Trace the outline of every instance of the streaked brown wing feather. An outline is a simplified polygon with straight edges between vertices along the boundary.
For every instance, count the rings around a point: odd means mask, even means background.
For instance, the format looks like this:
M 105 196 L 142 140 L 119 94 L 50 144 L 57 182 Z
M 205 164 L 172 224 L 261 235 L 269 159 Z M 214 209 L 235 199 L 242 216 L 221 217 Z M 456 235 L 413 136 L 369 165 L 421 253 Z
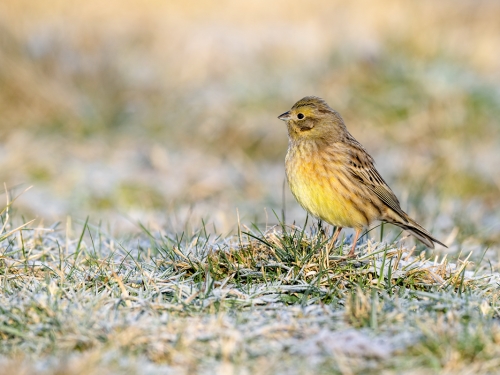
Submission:
M 373 191 L 378 198 L 401 217 L 407 223 L 407 216 L 401 208 L 398 199 L 376 169 L 374 165 L 373 158 L 364 150 L 363 146 L 353 139 L 349 141 L 350 145 L 346 154 L 348 158 L 348 162 L 346 165 L 351 174 L 372 191 Z

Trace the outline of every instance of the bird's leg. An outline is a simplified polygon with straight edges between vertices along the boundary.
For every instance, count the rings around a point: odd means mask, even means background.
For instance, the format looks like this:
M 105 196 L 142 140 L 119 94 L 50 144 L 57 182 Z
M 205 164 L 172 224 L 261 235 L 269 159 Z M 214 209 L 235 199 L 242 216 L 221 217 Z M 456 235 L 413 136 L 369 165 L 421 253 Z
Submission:
M 331 250 L 331 249 L 335 247 L 335 243 L 342 229 L 342 227 L 340 227 L 336 226 L 335 229 L 332 240 L 327 244 L 325 248 L 325 252 L 326 268 L 329 268 L 329 258 L 328 256 Z
M 327 254 L 335 247 L 335 243 L 339 235 L 342 228 L 337 226 L 335 229 L 333 236 L 333 237 L 328 243 L 325 248 L 325 250 Z
M 355 255 L 355 250 L 357 242 L 358 239 L 361 232 L 361 229 L 356 229 L 355 238 L 354 237 L 353 245 L 348 255 L 348 257 L 354 257 Z
M 333 235 L 333 237 L 331 242 L 334 244 L 338 238 L 339 235 L 342 229 L 342 227 L 335 227 L 335 231 Z
M 342 229 L 342 227 L 337 227 L 339 226 L 335 227 L 335 231 L 333 235 L 333 237 L 330 243 L 331 243 L 332 247 L 334 247 L 336 241 Z

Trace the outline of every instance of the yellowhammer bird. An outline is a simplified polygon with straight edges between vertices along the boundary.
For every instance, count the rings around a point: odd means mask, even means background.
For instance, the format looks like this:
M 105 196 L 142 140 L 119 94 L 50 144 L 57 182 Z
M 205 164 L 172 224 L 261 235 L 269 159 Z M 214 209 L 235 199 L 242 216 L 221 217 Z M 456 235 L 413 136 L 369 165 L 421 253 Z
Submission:
M 375 168 L 373 159 L 364 148 L 348 131 L 341 116 L 322 99 L 314 96 L 308 96 L 295 103 L 290 111 L 284 113 L 277 118 L 286 122 L 289 136 L 289 145 L 286 157 L 286 173 L 289 185 L 294 196 L 304 209 L 314 216 L 336 227 L 336 231 L 332 240 L 334 244 L 343 226 L 353 228 L 356 232 L 349 256 L 353 256 L 358 238 L 363 228 L 378 220 L 396 225 L 408 231 L 430 248 L 434 248 L 434 242 L 446 247 L 443 243 L 434 238 L 430 233 L 407 215 L 401 208 L 397 198 Z

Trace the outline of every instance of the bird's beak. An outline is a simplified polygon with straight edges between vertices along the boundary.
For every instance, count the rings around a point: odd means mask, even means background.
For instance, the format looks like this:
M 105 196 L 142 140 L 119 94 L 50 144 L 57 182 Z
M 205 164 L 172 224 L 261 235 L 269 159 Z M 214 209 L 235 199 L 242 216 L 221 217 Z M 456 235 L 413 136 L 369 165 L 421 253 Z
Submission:
M 283 121 L 287 121 L 291 119 L 291 115 L 290 111 L 284 113 L 279 116 L 278 115 L 278 119 L 282 120 Z

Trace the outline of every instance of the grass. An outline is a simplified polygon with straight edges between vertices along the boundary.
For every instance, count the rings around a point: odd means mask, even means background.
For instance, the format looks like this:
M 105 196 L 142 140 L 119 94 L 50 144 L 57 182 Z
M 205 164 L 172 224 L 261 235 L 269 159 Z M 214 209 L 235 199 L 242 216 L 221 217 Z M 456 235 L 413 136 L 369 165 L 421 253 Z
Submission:
M 60 0 L 53 0 L 43 9 L 25 0 L 4 0 L 0 5 L 0 54 L 5 66 L 0 72 L 0 131 L 3 141 L 0 180 L 10 187 L 36 185 L 36 189 L 16 204 L 21 214 L 56 221 L 68 215 L 79 218 L 88 215 L 116 222 L 116 211 L 144 221 L 149 213 L 177 212 L 193 205 L 206 204 L 200 216 L 215 210 L 234 212 L 237 206 L 246 220 L 262 214 L 262 206 L 274 209 L 281 206 L 279 193 L 284 176 L 282 165 L 287 144 L 286 128 L 276 117 L 304 95 L 320 95 L 344 116 L 348 128 L 375 158 L 382 174 L 397 193 L 409 196 L 439 194 L 439 200 L 481 200 L 486 215 L 497 213 L 496 203 L 500 198 L 497 179 L 500 97 L 496 83 L 498 75 L 499 4 L 486 0 L 479 5 L 447 0 L 440 2 L 422 1 L 404 5 L 387 1 L 382 5 L 319 0 L 309 5 L 277 0 L 272 5 L 262 0 L 243 5 L 231 0 L 223 4 L 189 1 L 178 4 L 131 1 L 126 6 L 115 0 L 101 4 L 92 0 L 75 7 Z M 224 232 L 234 229 L 234 219 L 216 223 Z
M 0 349 L 3 365 L 11 374 L 100 373 L 105 369 L 108 373 L 260 373 L 264 374 L 353 373 L 471 373 L 492 373 L 498 365 L 500 337 L 499 275 L 497 266 L 471 263 L 469 253 L 450 258 L 409 249 L 398 241 L 380 242 L 370 239 L 358 246 L 356 259 L 345 258 L 350 246 L 344 239 L 332 246 L 324 230 L 316 225 L 302 228 L 283 224 L 263 229 L 241 225 L 237 235 L 222 236 L 210 233 L 205 225 L 194 231 L 179 233 L 155 233 L 144 227 L 132 238 L 117 240 L 88 220 L 78 225 L 80 231 L 75 233 L 72 222 L 47 228 L 13 225 L 7 208 L 2 217 L 4 224 L 1 240 Z

